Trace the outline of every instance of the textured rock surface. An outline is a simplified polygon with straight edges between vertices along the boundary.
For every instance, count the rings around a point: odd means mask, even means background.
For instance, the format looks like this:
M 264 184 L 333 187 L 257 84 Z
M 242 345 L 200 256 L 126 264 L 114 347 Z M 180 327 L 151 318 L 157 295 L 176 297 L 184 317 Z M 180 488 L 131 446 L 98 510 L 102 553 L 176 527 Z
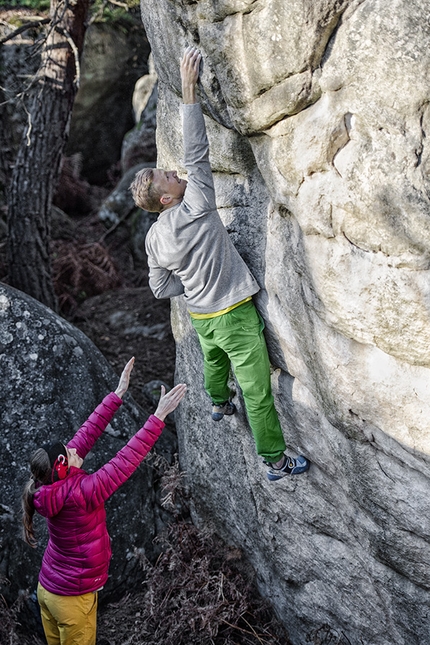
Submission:
M 139 163 L 146 162 L 151 162 L 153 166 L 157 156 L 156 143 L 156 122 L 158 91 L 156 75 L 152 55 L 150 55 L 148 61 L 149 73 L 143 76 L 136 82 L 132 100 L 134 116 L 136 124 L 132 130 L 126 134 L 122 142 L 121 157 L 121 169 L 123 174 L 129 169 Z
M 430 27 L 426 0 L 317 0 L 259 0 L 204 0 L 179 2 L 142 0 L 142 12 L 159 80 L 158 137 L 159 166 L 182 169 L 179 105 L 179 61 L 185 44 L 198 44 L 204 56 L 200 95 L 206 113 L 220 213 L 234 241 L 263 287 L 256 301 L 266 320 L 277 405 L 291 453 L 303 452 L 314 464 L 306 476 L 269 485 L 255 453 L 239 396 L 239 415 L 214 425 L 209 421 L 202 381 L 202 358 L 180 297 L 173 305 L 173 321 L 178 350 L 178 377 L 190 384 L 188 399 L 178 414 L 182 459 L 194 496 L 196 517 L 211 523 L 225 538 L 242 546 L 258 572 L 261 587 L 288 626 L 293 645 L 304 645 L 319 626 L 329 625 L 336 642 L 370 645 L 421 645 L 430 641 L 429 614 L 430 429 L 429 150 L 426 136 L 430 125 Z
M 139 90 L 134 94 L 140 95 L 145 89 L 148 90 L 148 94 L 146 103 L 140 114 L 139 120 L 135 127 L 125 136 L 122 144 L 121 157 L 121 170 L 124 173 L 132 167 L 142 162 L 149 162 L 153 165 L 157 156 L 156 143 L 156 117 L 158 92 L 155 78 L 150 75 L 141 78 L 136 85 Z
M 4 285 L 0 285 L 0 371 L 2 378 L 0 403 L 0 593 L 12 602 L 19 591 L 35 589 L 42 556 L 47 536 L 43 519 L 36 518 L 36 531 L 40 539 L 38 548 L 34 551 L 20 539 L 21 531 L 20 493 L 29 476 L 28 459 L 37 447 L 55 437 L 68 441 L 106 394 L 117 386 L 118 379 L 100 353 L 84 334 L 33 299 Z M 152 556 L 156 514 L 152 486 L 152 469 L 144 463 L 107 503 L 108 524 L 113 550 L 109 581 L 104 592 L 104 597 L 124 590 L 141 578 L 135 549 Z M 108 429 L 85 460 L 85 468 L 91 473 L 110 459 L 143 424 L 149 414 L 141 409 L 128 396 Z

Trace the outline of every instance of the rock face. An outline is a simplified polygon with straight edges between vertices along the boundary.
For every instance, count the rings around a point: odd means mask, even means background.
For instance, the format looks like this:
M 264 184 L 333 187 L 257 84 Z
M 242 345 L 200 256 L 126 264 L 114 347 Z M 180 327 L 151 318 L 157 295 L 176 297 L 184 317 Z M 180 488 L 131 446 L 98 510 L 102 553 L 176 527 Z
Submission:
M 430 599 L 430 369 L 430 233 L 430 150 L 427 139 L 430 123 L 428 71 L 430 63 L 430 30 L 426 0 L 395 0 L 294 0 L 238 0 L 183 2 L 142 0 L 142 13 L 159 80 L 159 103 L 157 121 L 158 166 L 182 169 L 179 62 L 185 45 L 196 44 L 203 53 L 200 98 L 205 110 L 220 213 L 233 240 L 262 287 L 256 301 L 264 317 L 273 370 L 273 387 L 290 454 L 304 453 L 314 464 L 307 475 L 269 485 L 255 451 L 238 394 L 239 415 L 216 425 L 209 420 L 209 401 L 203 391 L 201 353 L 180 297 L 173 305 L 173 321 L 178 353 L 178 378 L 190 384 L 188 398 L 177 415 L 183 464 L 193 493 L 196 517 L 245 550 L 258 573 L 261 588 L 288 627 L 293 645 L 306 645 L 323 626 L 332 642 L 377 645 L 419 645 L 430 642 L 428 611 Z
M 36 515 L 35 524 L 40 546 L 33 550 L 21 540 L 21 520 L 20 497 L 22 489 L 29 477 L 29 457 L 36 448 L 54 438 L 68 441 L 106 394 L 117 386 L 118 379 L 100 353 L 84 334 L 32 298 L 5 285 L 0 285 L 0 371 L 2 378 L 0 403 L 0 593 L 11 602 L 24 590 L 32 591 L 35 587 L 47 536 L 44 520 Z M 156 516 L 152 483 L 153 469 L 144 463 L 107 503 L 108 526 L 112 541 L 113 554 L 109 581 L 103 593 L 105 598 L 123 592 L 141 578 L 137 554 L 152 556 Z M 108 461 L 143 424 L 148 415 L 127 396 L 124 403 L 105 433 L 85 460 L 85 468 L 91 473 Z
M 158 92 L 156 75 L 152 56 L 150 55 L 148 61 L 149 73 L 143 76 L 136 82 L 132 100 L 134 116 L 136 121 L 136 125 L 131 131 L 127 133 L 122 142 L 121 159 L 121 169 L 123 174 L 129 169 L 139 163 L 146 162 L 151 162 L 153 166 L 157 157 L 156 142 L 156 119 Z
M 150 162 L 153 167 L 157 155 L 156 144 L 156 119 L 158 92 L 156 82 L 149 74 L 141 78 L 136 85 L 140 91 L 144 81 L 151 83 L 148 99 L 144 109 L 142 109 L 140 118 L 136 125 L 131 131 L 127 133 L 123 140 L 121 154 L 121 170 L 124 173 L 139 163 Z

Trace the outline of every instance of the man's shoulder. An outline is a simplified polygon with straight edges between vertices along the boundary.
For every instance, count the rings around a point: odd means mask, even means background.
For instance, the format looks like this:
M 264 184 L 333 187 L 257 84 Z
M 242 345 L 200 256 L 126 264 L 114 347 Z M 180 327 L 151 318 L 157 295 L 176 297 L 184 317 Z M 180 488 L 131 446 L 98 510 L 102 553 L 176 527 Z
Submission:
M 160 213 L 156 221 L 152 223 L 145 236 L 145 246 L 148 253 L 154 245 L 157 246 L 159 241 L 164 239 L 166 235 L 168 235 L 176 229 L 182 219 L 182 214 L 180 213 L 182 204 L 182 202 Z
M 156 227 L 158 220 L 156 220 L 156 221 L 152 223 L 147 232 L 145 236 L 145 244 L 148 245 L 153 237 L 156 231 Z
M 175 227 L 177 223 L 181 220 L 184 215 L 186 215 L 187 208 L 184 198 L 182 201 L 161 212 L 155 222 L 150 227 L 146 236 L 148 238 L 163 232 L 163 229 Z

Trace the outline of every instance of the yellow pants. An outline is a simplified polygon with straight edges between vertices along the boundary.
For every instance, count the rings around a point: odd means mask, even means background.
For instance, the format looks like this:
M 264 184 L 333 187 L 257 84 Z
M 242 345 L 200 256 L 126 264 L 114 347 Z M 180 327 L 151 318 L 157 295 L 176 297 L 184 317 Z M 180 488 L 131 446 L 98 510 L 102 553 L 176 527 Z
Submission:
M 63 596 L 50 593 L 39 582 L 37 590 L 37 596 L 40 607 L 43 627 L 48 645 L 96 645 L 96 629 L 98 596 L 98 592 L 92 592 L 78 596 Z

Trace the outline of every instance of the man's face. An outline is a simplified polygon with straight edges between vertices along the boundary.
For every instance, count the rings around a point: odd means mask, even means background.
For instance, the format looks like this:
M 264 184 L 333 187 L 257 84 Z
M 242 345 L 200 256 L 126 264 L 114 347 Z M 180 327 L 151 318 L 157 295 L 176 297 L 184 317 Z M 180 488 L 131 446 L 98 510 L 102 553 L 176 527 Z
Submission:
M 163 195 L 168 195 L 175 199 L 182 199 L 187 185 L 187 181 L 179 178 L 176 171 L 166 171 L 159 169 L 155 169 L 153 175 L 153 184 L 157 191 Z

